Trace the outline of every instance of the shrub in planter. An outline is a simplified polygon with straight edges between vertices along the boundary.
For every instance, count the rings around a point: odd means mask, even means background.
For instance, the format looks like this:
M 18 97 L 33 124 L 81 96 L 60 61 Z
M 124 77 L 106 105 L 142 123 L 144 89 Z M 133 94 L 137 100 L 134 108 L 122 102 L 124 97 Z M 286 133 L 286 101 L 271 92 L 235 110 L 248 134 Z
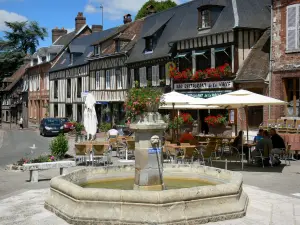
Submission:
M 63 158 L 66 153 L 68 150 L 68 141 L 64 134 L 60 134 L 60 135 L 56 137 L 52 140 L 50 144 L 50 148 L 52 155 L 59 159 Z

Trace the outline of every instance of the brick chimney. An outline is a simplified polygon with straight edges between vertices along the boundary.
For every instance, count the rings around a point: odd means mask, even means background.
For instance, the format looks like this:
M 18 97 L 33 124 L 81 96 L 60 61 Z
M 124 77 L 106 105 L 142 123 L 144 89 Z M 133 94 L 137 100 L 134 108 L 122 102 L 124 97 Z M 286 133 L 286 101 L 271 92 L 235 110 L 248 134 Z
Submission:
M 92 25 L 92 33 L 99 32 L 101 32 L 103 30 L 103 26 L 101 25 Z
M 124 24 L 126 24 L 132 22 L 131 15 L 132 14 L 126 14 L 125 16 L 124 14 L 123 20 Z
M 75 19 L 75 31 L 78 32 L 85 24 L 86 26 L 86 18 L 84 17 L 82 12 L 78 12 L 78 14 L 76 18 Z
M 60 29 L 56 27 L 57 28 L 52 29 L 52 43 L 54 43 L 59 37 L 67 34 L 67 30 L 63 28 Z
M 147 15 L 151 15 L 156 13 L 156 11 L 153 5 L 149 4 L 151 5 L 149 5 L 146 7 L 147 11 Z

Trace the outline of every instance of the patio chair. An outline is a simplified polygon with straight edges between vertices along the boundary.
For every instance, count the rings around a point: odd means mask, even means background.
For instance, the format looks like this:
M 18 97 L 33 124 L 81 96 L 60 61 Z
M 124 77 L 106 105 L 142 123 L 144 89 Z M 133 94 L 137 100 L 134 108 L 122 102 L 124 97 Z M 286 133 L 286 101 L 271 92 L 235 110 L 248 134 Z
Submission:
M 231 145 L 229 147 L 229 160 L 231 164 L 233 158 L 234 159 L 235 159 L 236 162 L 240 162 L 240 163 L 242 162 L 242 158 L 246 159 L 246 157 L 245 153 L 242 152 L 242 153 L 238 150 L 239 149 Z
M 267 127 L 270 128 L 274 128 L 276 125 L 276 120 L 274 119 L 268 119 L 268 122 Z
M 174 154 L 171 154 L 170 148 L 166 145 L 169 145 L 165 143 L 165 145 L 163 147 L 163 152 L 166 159 L 168 161 L 171 163 L 175 158 Z
M 135 145 L 135 141 L 133 140 L 127 140 L 127 150 L 128 158 L 134 158 Z
M 295 128 L 295 121 L 293 120 L 286 120 L 286 124 L 287 132 L 290 133 L 296 133 L 297 132 L 297 128 Z
M 194 147 L 188 147 L 183 150 L 183 155 L 178 156 L 177 158 L 177 162 L 180 161 L 185 164 L 187 162 L 193 163 L 194 155 L 194 154 L 196 150 Z
M 268 146 L 266 145 L 265 144 L 264 149 L 258 149 L 259 155 L 254 157 L 254 161 L 255 159 L 259 160 L 256 162 L 261 162 L 262 164 L 263 169 L 265 166 L 264 164 L 265 160 L 269 160 L 271 167 L 273 167 L 273 156 L 271 154 L 271 149 L 268 149 Z M 257 149 L 256 150 L 257 152 Z
M 287 159 L 289 160 L 289 165 L 291 165 L 289 158 L 290 159 L 292 158 L 292 154 L 290 150 L 291 150 L 291 144 L 287 144 L 286 146 L 288 146 L 284 149 L 282 149 L 283 151 L 283 157 L 285 161 L 286 166 L 287 164 Z
M 107 146 L 106 146 L 103 144 L 94 144 L 93 147 L 93 159 L 95 159 L 96 163 L 98 158 L 98 164 L 100 161 L 99 159 L 102 159 L 104 155 L 105 149 L 106 151 Z
M 86 159 L 87 153 L 86 155 L 87 149 L 85 144 L 76 144 L 75 147 L 75 159 L 76 165 L 78 165 L 77 162 L 78 160 L 80 164 L 81 162 L 85 161 L 86 165 L 87 163 Z
M 297 128 L 297 133 L 300 133 L 300 120 L 296 120 L 295 127 L 296 130 Z
M 205 146 L 201 146 L 199 149 L 199 163 L 201 163 L 201 158 L 204 165 L 205 165 L 205 160 L 206 160 L 211 163 L 210 164 L 212 167 L 212 156 L 216 154 L 216 150 L 217 142 L 213 141 L 209 141 L 209 143 Z
M 281 133 L 285 133 L 287 130 L 286 125 L 284 121 L 284 119 L 277 119 L 277 122 L 276 127 L 278 132 Z

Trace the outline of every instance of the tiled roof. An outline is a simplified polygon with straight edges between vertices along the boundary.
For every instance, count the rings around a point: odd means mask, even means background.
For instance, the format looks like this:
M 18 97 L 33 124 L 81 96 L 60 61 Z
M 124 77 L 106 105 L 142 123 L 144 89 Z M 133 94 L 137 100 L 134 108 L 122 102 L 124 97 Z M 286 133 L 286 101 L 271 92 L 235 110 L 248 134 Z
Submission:
M 138 39 L 139 39 L 141 31 L 144 21 L 145 20 L 141 19 L 128 24 L 128 27 L 123 31 L 115 37 L 112 39 L 120 39 L 121 41 L 128 42 L 127 44 L 121 46 L 120 52 L 126 52 L 132 49 L 132 48 Z M 106 55 L 110 55 L 115 53 L 116 47 L 115 42 L 114 42 L 105 49 L 103 49 L 100 57 Z
M 12 79 L 12 83 L 11 83 L 2 91 L 10 91 L 17 83 L 22 77 L 25 73 L 27 68 L 28 68 L 30 64 L 28 62 L 28 64 L 21 66 L 10 78 Z
M 271 0 L 193 0 L 161 12 L 145 17 L 144 25 L 141 33 L 141 37 L 145 37 L 153 34 L 161 28 L 162 29 L 162 33 L 158 40 L 155 48 L 151 54 L 144 54 L 145 46 L 145 38 L 140 38 L 133 49 L 126 63 L 131 63 L 166 57 L 170 54 L 172 47 L 172 43 L 181 40 L 190 39 L 213 34 L 232 31 L 233 29 L 241 27 L 241 28 L 266 29 L 270 26 L 270 11 L 267 6 L 271 5 Z M 198 29 L 198 8 L 207 5 L 220 6 L 221 10 L 219 15 L 211 29 L 199 32 Z M 237 4 L 233 4 L 234 1 Z
M 270 46 L 270 29 L 267 29 L 257 42 L 252 48 L 248 56 L 239 70 L 237 74 L 237 76 L 235 80 L 236 82 L 251 81 L 263 81 L 266 79 L 269 72 L 269 68 Z
M 76 66 L 79 66 L 84 64 L 87 63 L 86 57 L 88 56 L 90 52 L 93 52 L 93 46 L 91 45 L 97 41 L 104 39 L 114 33 L 117 28 L 112 28 L 110 29 L 99 32 L 92 33 L 92 34 L 77 38 L 74 39 L 69 46 L 71 49 L 71 51 L 80 51 L 82 54 L 74 58 L 74 61 L 72 65 L 70 65 L 70 61 L 69 50 L 64 52 L 63 54 L 58 61 L 49 71 L 50 72 L 58 71 Z

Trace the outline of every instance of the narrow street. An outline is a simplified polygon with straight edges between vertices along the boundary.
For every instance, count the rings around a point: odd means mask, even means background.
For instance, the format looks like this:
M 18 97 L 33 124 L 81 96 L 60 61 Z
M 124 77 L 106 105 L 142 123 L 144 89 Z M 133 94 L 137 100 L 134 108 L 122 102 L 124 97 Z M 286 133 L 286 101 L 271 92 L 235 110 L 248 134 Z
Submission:
M 49 144 L 52 138 L 50 137 L 43 137 L 39 135 L 38 131 L 30 130 L 6 129 L 4 130 L 0 130 L 0 167 L 3 168 L 7 165 L 14 163 L 23 157 L 30 155 L 30 157 L 35 157 L 40 155 L 44 153 L 49 153 Z

